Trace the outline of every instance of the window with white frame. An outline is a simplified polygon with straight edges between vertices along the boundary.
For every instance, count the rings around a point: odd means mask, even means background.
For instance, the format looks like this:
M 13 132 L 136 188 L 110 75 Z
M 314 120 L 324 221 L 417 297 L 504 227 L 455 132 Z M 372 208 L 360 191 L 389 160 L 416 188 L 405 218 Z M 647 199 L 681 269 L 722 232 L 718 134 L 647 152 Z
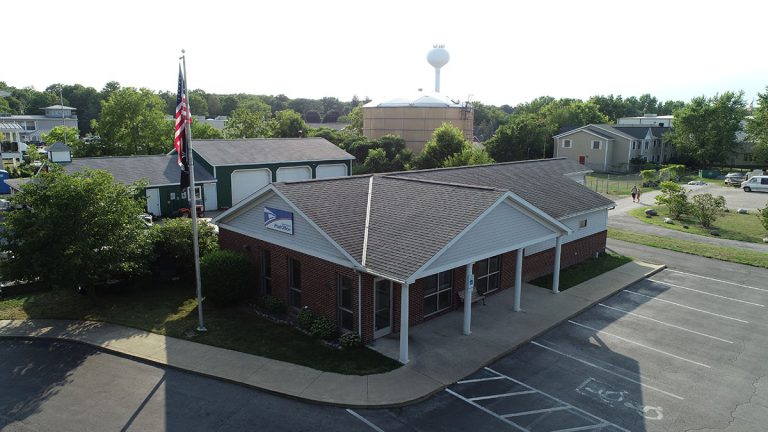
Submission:
M 353 287 L 352 278 L 342 275 L 338 275 L 338 318 L 339 326 L 343 329 L 351 331 L 354 330 L 353 296 Z
M 601 146 L 601 141 L 597 140 L 593 140 L 592 143 L 592 149 L 595 150 L 599 150 Z
M 569 139 L 564 139 L 562 142 L 562 147 L 565 148 L 571 148 L 572 146 L 572 141 Z
M 646 141 L 645 144 L 645 146 L 644 146 L 646 150 L 649 148 L 649 141 Z
M 450 308 L 452 302 L 453 286 L 453 271 L 449 270 L 424 278 L 424 317 Z
M 500 279 L 501 275 L 500 271 L 501 257 L 500 255 L 477 262 L 478 268 L 475 285 L 478 293 L 484 295 L 490 292 L 498 290 L 500 287 Z
M 288 268 L 290 307 L 291 306 L 299 309 L 302 305 L 301 271 L 301 262 L 293 258 L 289 258 Z

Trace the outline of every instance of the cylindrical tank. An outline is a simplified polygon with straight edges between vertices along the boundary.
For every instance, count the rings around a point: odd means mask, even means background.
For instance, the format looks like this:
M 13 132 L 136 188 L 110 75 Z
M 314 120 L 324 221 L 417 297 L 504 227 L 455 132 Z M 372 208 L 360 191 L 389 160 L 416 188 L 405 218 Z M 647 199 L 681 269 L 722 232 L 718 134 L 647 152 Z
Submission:
M 5 179 L 6 180 L 10 178 L 10 176 L 9 172 L 4 170 L 0 170 L 0 194 L 10 194 L 11 190 L 9 185 L 5 183 Z

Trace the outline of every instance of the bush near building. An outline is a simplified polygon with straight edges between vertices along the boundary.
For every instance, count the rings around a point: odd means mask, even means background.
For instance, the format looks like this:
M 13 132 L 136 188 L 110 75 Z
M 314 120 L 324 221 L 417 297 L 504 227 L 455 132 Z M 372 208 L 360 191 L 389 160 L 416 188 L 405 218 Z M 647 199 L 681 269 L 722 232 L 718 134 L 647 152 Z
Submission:
M 205 297 L 217 306 L 222 307 L 233 305 L 247 296 L 247 289 L 251 284 L 253 277 L 252 266 L 246 255 L 227 250 L 218 250 L 207 253 L 201 260 L 200 267 L 202 285 L 205 287 Z

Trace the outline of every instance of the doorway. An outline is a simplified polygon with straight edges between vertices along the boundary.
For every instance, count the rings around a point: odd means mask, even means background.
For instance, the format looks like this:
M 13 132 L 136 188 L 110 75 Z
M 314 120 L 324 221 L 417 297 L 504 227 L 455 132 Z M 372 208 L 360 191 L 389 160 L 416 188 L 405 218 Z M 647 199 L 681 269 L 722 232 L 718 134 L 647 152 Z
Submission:
M 378 338 L 390 334 L 392 330 L 392 281 L 385 279 L 376 279 L 374 282 L 374 338 Z

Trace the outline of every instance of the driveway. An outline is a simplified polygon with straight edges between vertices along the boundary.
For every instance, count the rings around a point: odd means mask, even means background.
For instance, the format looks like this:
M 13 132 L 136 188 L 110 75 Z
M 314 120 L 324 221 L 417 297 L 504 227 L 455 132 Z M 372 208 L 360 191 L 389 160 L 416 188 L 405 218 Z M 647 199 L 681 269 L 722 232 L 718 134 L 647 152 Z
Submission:
M 627 213 L 635 208 L 655 205 L 655 198 L 660 192 L 655 190 L 641 195 L 640 203 L 633 203 L 631 197 L 623 198 L 616 200 L 616 207 L 608 212 L 608 227 L 628 231 L 650 234 L 735 248 L 749 249 L 755 251 L 768 253 L 768 245 L 764 244 L 743 242 L 739 241 L 698 235 L 664 228 L 642 222 Z M 747 208 L 751 213 L 755 213 L 757 208 L 764 208 L 768 203 L 768 193 L 761 193 L 757 192 L 747 193 L 740 189 L 726 186 L 709 184 L 702 186 L 685 185 L 684 187 L 692 195 L 707 193 L 724 196 L 728 207 L 732 209 Z
M 711 430 L 764 432 L 768 419 L 768 331 L 768 271 L 731 264 L 718 275 L 717 261 L 694 257 L 687 260 L 685 269 L 668 269 L 629 287 L 534 339 L 511 354 L 453 384 L 447 390 L 427 401 L 400 409 L 382 410 L 358 410 L 358 414 L 380 430 L 391 431 L 420 430 L 527 431 L 668 431 Z

